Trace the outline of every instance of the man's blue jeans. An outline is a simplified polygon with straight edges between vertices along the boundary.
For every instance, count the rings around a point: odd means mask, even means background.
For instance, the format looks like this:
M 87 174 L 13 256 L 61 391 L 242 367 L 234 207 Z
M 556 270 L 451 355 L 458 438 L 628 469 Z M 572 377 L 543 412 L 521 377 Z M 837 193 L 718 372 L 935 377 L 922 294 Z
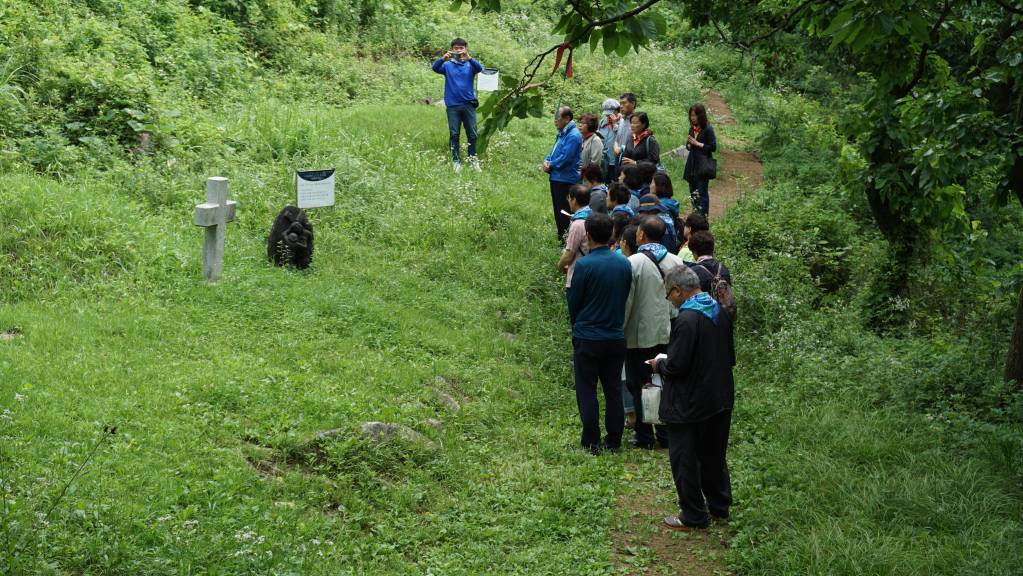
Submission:
M 476 155 L 477 132 L 476 115 L 476 110 L 470 103 L 446 107 L 449 130 L 449 143 L 452 153 L 452 157 L 455 162 L 460 161 L 460 127 L 464 125 L 468 143 L 468 154 L 471 158 Z

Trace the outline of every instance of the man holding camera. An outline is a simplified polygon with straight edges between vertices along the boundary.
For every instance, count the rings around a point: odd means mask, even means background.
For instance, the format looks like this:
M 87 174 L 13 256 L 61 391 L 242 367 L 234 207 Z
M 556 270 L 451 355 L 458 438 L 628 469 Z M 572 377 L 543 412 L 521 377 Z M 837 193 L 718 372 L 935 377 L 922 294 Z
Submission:
M 477 134 L 476 117 L 476 108 L 479 104 L 475 94 L 474 77 L 483 70 L 482 64 L 469 56 L 466 39 L 456 38 L 451 42 L 450 50 L 432 64 L 433 71 L 445 76 L 445 95 L 444 99 L 447 112 L 449 131 L 449 144 L 451 148 L 454 168 L 457 173 L 461 169 L 460 154 L 460 128 L 464 125 L 468 143 L 468 152 L 470 165 L 479 172 L 480 166 L 476 153 Z

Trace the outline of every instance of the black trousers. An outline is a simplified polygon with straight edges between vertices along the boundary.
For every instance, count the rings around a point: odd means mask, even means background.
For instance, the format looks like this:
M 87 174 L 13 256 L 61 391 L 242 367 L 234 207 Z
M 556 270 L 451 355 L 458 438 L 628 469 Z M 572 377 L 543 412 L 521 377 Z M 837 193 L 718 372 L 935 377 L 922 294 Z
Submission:
M 719 517 L 727 517 L 732 500 L 729 475 L 725 458 L 730 425 L 731 411 L 727 410 L 703 422 L 683 424 L 668 424 L 669 444 L 669 456 L 673 477 L 678 495 L 681 521 L 687 526 L 704 527 L 710 523 L 709 513 Z
M 653 358 L 658 354 L 666 351 L 666 345 L 661 345 L 650 348 L 627 349 L 625 368 L 627 387 L 634 400 L 636 413 L 635 435 L 636 443 L 643 446 L 652 446 L 655 441 L 655 426 L 643 422 L 642 395 L 642 388 L 650 381 L 652 372 L 650 365 L 645 362 Z M 664 426 L 656 426 L 656 440 L 666 447 L 669 442 L 667 430 Z
M 577 402 L 582 423 L 581 446 L 592 450 L 600 447 L 599 401 L 597 395 L 597 383 L 599 379 L 603 391 L 605 403 L 604 418 L 606 433 L 606 447 L 615 450 L 619 449 L 624 428 L 624 410 L 621 389 L 621 374 L 626 352 L 625 341 L 590 341 L 573 338 L 575 383 Z
M 567 196 L 572 184 L 550 180 L 550 188 L 555 222 L 557 229 L 558 238 L 563 240 L 570 225 L 570 217 L 562 213 L 562 209 L 565 212 L 570 212 Z

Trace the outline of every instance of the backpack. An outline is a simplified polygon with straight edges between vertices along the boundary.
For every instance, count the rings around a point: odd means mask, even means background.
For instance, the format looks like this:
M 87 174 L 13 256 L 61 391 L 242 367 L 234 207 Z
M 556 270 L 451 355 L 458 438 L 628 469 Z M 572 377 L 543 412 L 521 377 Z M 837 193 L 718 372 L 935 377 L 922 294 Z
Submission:
M 722 263 L 718 262 L 718 266 L 711 284 L 711 292 L 710 294 L 727 313 L 734 323 L 737 313 L 737 305 L 732 288 L 728 281 L 721 276 L 721 272 L 723 267 Z
M 663 163 L 658 162 L 656 165 L 656 171 L 662 174 L 666 174 L 666 170 Z M 652 134 L 644 139 L 646 150 L 647 157 L 649 158 L 649 141 L 652 135 Z

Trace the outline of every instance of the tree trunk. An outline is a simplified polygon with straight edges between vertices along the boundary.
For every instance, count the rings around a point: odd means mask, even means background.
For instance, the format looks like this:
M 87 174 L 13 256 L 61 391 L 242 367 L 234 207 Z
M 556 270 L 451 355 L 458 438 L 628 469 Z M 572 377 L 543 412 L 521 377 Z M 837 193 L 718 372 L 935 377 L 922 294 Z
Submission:
M 1004 378 L 1006 382 L 1014 380 L 1016 389 L 1020 389 L 1023 382 L 1023 288 L 1021 288 L 1020 297 L 1017 304 L 1016 316 L 1012 338 L 1010 344 L 1004 372 Z

